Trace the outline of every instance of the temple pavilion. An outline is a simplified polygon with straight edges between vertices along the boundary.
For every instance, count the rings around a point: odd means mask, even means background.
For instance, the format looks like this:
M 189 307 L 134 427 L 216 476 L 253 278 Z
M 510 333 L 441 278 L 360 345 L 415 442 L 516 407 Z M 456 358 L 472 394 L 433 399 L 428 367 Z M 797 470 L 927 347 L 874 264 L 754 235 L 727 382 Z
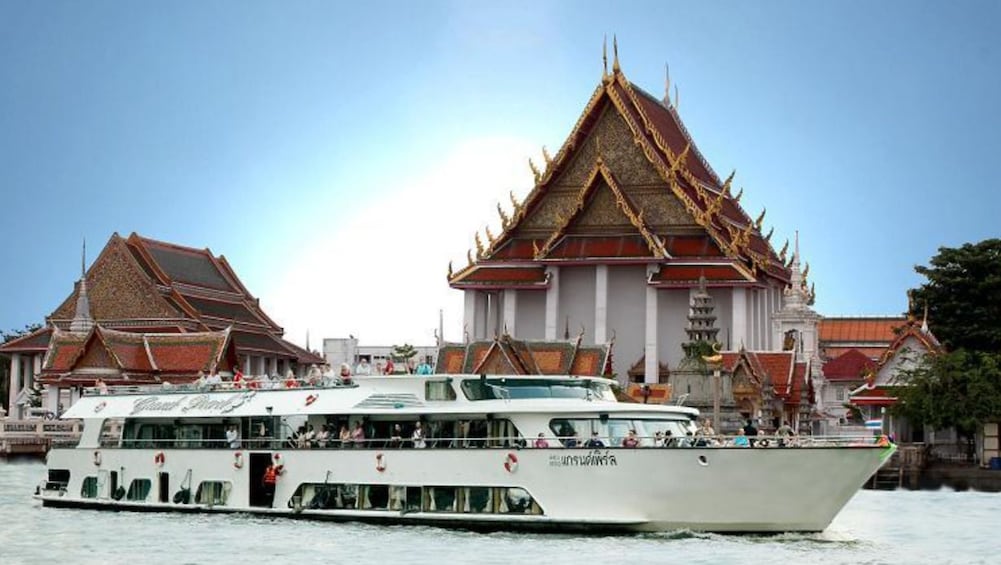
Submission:
M 45 410 L 56 413 L 60 404 L 67 408 L 78 397 L 80 387 L 92 386 L 98 377 L 108 384 L 142 384 L 194 381 L 199 371 L 227 373 L 238 367 L 247 375 L 276 375 L 292 370 L 301 375 L 310 364 L 323 364 L 323 358 L 284 339 L 282 328 L 262 311 L 258 299 L 250 294 L 224 256 L 216 256 L 208 249 L 197 249 L 142 237 L 134 233 L 125 238 L 114 233 L 89 268 L 85 268 L 69 296 L 46 319 L 43 328 L 0 346 L 0 354 L 11 358 L 11 381 L 9 391 L 10 417 L 25 417 L 29 392 L 37 382 L 45 384 Z
M 819 375 L 819 367 L 796 367 L 792 351 L 802 364 L 816 356 L 816 314 L 808 308 L 814 296 L 799 265 L 798 250 L 790 256 L 788 242 L 777 251 L 771 243 L 772 230 L 763 231 L 764 211 L 754 217 L 740 205 L 742 192 L 732 190 L 733 174 L 721 179 L 702 155 L 669 98 L 659 99 L 630 81 L 621 68 L 616 51 L 610 72 L 607 62 L 598 85 L 559 151 L 554 156 L 543 150 L 545 162 L 540 168 L 531 162 L 535 185 L 523 201 L 511 197 L 511 208 L 498 207 L 501 231 L 475 235 L 476 248 L 467 254 L 468 264 L 456 271 L 449 265 L 448 283 L 464 293 L 465 340 L 475 342 L 510 334 L 520 340 L 551 342 L 581 334 L 583 345 L 615 345 L 613 374 L 644 383 L 664 382 L 685 357 L 686 331 L 700 285 L 713 302 L 712 320 L 701 320 L 727 351 L 787 351 L 781 390 L 807 391 L 811 371 Z M 802 379 L 796 387 L 783 384 L 791 378 Z

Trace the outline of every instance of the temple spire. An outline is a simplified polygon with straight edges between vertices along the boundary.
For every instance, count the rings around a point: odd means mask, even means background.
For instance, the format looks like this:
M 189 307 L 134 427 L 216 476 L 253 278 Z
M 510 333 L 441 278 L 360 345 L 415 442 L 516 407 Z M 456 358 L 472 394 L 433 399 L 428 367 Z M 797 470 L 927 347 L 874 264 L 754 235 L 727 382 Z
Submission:
M 603 62 L 603 77 L 608 76 L 608 69 L 607 46 L 607 33 L 604 37 L 603 42 L 602 56 Z
M 670 106 L 670 96 L 671 86 L 669 68 L 669 64 L 665 63 L 665 88 L 663 102 L 665 106 Z
M 70 331 L 84 333 L 89 331 L 94 327 L 94 322 L 90 312 L 89 302 L 86 279 L 86 244 L 84 239 L 82 252 L 81 267 L 81 277 L 79 283 L 78 294 L 74 316 L 70 326 Z
M 617 37 L 613 33 L 613 73 L 617 74 L 621 72 L 619 61 L 617 46 Z

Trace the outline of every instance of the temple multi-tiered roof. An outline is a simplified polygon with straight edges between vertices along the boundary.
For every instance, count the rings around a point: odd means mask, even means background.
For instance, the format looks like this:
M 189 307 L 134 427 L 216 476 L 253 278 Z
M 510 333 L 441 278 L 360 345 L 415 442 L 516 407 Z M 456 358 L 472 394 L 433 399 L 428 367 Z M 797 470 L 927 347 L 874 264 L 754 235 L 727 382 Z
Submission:
M 702 156 L 669 100 L 660 101 L 628 80 L 615 59 L 611 73 L 606 72 L 565 143 L 554 157 L 545 152 L 546 162 L 542 171 L 533 165 L 535 187 L 521 203 L 512 196 L 513 212 L 499 207 L 501 233 L 476 236 L 476 251 L 468 253 L 468 266 L 448 275 L 452 288 L 469 289 L 545 288 L 547 281 L 545 266 L 555 264 L 620 263 L 659 264 L 659 269 L 649 277 L 648 284 L 659 288 L 692 287 L 704 276 L 709 287 L 757 285 L 766 278 L 788 283 L 787 247 L 776 253 L 762 229 L 763 213 L 754 219 L 740 206 L 740 194 L 732 194 L 732 175 L 722 181 Z

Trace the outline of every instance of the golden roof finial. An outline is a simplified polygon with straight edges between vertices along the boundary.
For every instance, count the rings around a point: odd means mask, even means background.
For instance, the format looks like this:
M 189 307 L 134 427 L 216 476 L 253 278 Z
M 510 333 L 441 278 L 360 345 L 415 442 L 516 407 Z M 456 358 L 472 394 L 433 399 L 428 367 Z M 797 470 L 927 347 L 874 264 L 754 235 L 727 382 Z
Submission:
M 763 208 L 763 209 L 759 216 L 756 218 L 755 223 L 755 228 L 760 231 L 766 214 L 766 208 Z
M 542 152 L 547 168 L 552 164 L 552 158 L 547 149 L 546 146 L 542 146 Z
M 448 267 L 447 278 L 450 279 L 453 277 L 453 264 L 451 260 L 450 260 L 448 264 Z
M 531 170 L 533 174 L 535 183 L 538 184 L 542 175 L 532 159 L 529 157 L 529 165 Z
M 680 106 L 680 99 L 679 90 L 677 84 L 675 84 L 675 98 L 674 107 L 676 111 L 677 111 Z
M 617 36 L 613 33 L 613 73 L 620 73 L 621 71 L 618 54 L 617 45 Z
M 810 265 L 809 262 L 806 262 L 805 267 L 802 274 L 804 282 L 807 280 L 809 273 L 810 269 Z
M 472 253 L 471 249 L 467 249 L 467 265 L 470 266 L 474 264 Z
M 736 171 L 734 169 L 724 182 L 722 188 L 722 193 L 729 193 L 730 191 L 731 184 L 735 176 Z
M 686 143 L 685 149 L 678 155 L 672 167 L 672 171 L 676 172 L 687 166 L 687 157 L 690 150 L 690 143 Z
M 514 196 L 513 191 L 509 191 L 509 197 L 514 209 L 514 213 L 515 217 L 522 216 L 523 206 Z
M 492 246 L 495 240 L 495 238 L 490 229 L 489 226 L 486 226 L 485 229 L 486 236 L 488 240 L 488 243 Z
M 540 255 L 540 250 L 538 246 L 537 242 L 534 238 L 532 241 L 533 253 L 533 257 L 538 258 Z
M 497 210 L 501 220 L 502 230 L 506 230 L 510 224 L 510 218 L 504 211 L 501 206 L 499 202 L 497 204 Z
M 743 187 L 741 187 L 738 192 L 738 193 L 734 198 L 735 202 L 739 204 L 740 201 L 743 195 L 744 191 Z
M 482 259 L 484 254 L 484 247 L 478 231 L 475 234 L 474 239 L 477 251 L 476 255 L 477 259 Z
M 765 237 L 766 238 L 764 238 L 766 242 L 770 242 L 770 240 L 774 232 L 774 226 L 773 226 Z
M 779 257 L 782 262 L 784 263 L 786 259 L 786 255 L 788 250 L 789 245 L 789 241 L 787 237 L 784 244 L 779 253 Z

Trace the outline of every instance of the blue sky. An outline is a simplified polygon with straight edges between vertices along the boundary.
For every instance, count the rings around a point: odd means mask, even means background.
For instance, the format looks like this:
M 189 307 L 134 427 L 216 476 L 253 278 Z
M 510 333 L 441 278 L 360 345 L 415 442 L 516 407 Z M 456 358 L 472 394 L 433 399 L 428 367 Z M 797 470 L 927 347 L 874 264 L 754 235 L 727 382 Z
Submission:
M 447 289 L 444 278 L 449 259 L 462 265 L 476 228 L 497 225 L 496 203 L 531 189 L 527 158 L 560 146 L 600 78 L 602 37 L 617 33 L 623 69 L 632 81 L 660 96 L 667 62 L 680 92 L 680 114 L 706 158 L 722 176 L 735 169 L 750 214 L 767 207 L 766 228 L 775 225 L 778 244 L 798 230 L 823 315 L 896 314 L 906 307 L 905 289 L 920 282 L 912 266 L 927 262 L 938 248 L 997 236 L 1001 204 L 994 167 L 1001 153 L 1001 45 L 995 37 L 1001 14 L 998 2 L 502 2 L 171 2 L 33 2 L 9 0 L 0 4 L 0 259 L 0 328 L 12 328 L 43 319 L 71 290 L 78 273 L 81 238 L 95 251 L 117 230 L 224 253 L 251 290 L 294 341 L 353 333 L 369 343 L 430 342 L 439 307 L 445 310 L 447 338 L 460 338 L 461 294 Z

